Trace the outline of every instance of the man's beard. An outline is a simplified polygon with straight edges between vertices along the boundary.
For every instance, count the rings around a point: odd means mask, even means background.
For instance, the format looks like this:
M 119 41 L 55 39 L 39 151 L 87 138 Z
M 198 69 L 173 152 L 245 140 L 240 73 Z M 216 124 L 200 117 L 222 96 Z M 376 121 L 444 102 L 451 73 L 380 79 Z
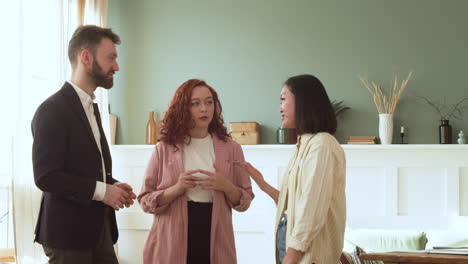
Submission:
M 89 76 L 91 80 L 97 87 L 101 87 L 107 89 L 109 89 L 113 87 L 113 78 L 108 76 L 115 71 L 110 70 L 107 74 L 102 72 L 104 71 L 102 69 L 99 65 L 95 59 L 93 63 L 91 71 L 89 72 Z

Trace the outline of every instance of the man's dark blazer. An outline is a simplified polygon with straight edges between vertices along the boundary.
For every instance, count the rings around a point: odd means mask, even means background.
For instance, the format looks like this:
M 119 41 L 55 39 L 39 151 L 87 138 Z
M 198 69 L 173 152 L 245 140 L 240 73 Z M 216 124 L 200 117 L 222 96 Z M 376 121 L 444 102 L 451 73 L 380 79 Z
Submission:
M 32 154 L 34 177 L 37 186 L 43 193 L 35 234 L 35 241 L 49 247 L 69 249 L 76 249 L 93 248 L 96 244 L 103 226 L 104 217 L 110 217 L 112 238 L 113 242 L 117 242 L 118 234 L 114 210 L 110 207 L 101 202 L 92 200 L 96 185 L 96 181 L 102 181 L 102 163 L 101 156 L 88 120 L 78 95 L 72 86 L 67 81 L 61 89 L 43 102 L 38 108 L 32 120 L 33 145 Z M 117 181 L 112 178 L 112 163 L 109 148 L 102 127 L 97 107 L 94 103 L 95 113 L 101 136 L 102 155 L 104 160 L 106 171 L 106 183 L 113 184 Z

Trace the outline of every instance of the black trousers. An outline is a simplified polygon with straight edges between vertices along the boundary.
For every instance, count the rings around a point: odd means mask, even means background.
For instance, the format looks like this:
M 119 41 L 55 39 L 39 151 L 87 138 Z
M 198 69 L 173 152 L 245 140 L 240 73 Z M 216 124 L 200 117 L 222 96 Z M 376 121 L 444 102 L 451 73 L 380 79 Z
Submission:
M 53 248 L 43 245 L 44 252 L 49 259 L 48 263 L 51 264 L 119 264 L 113 247 L 113 243 L 111 234 L 110 219 L 106 216 L 104 221 L 103 228 L 99 237 L 96 247 L 88 249 L 77 250 L 75 249 L 67 249 Z
M 212 203 L 202 203 L 190 201 L 188 203 L 188 241 L 187 260 L 187 264 L 210 264 L 210 249 L 211 229 L 212 207 Z

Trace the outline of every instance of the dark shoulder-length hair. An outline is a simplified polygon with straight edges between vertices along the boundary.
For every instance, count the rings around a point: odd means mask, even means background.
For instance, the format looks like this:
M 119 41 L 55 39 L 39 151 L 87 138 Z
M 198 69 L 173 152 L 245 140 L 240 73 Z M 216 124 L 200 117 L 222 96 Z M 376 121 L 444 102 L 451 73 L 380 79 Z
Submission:
M 335 134 L 337 127 L 337 122 L 334 109 L 327 94 L 323 85 L 319 79 L 311 75 L 306 74 L 292 77 L 287 80 L 285 84 L 295 96 L 295 117 L 296 129 L 298 134 L 311 133 L 327 132 L 331 134 Z
M 222 108 L 216 91 L 204 81 L 199 79 L 190 79 L 179 86 L 161 122 L 160 131 L 160 141 L 172 145 L 177 148 L 176 144 L 181 144 L 189 135 L 190 131 L 194 126 L 190 110 L 192 93 L 194 88 L 202 86 L 208 88 L 212 95 L 214 103 L 214 111 L 213 118 L 208 128 L 208 132 L 211 134 L 215 134 L 221 140 L 225 141 L 229 138 L 222 115 Z

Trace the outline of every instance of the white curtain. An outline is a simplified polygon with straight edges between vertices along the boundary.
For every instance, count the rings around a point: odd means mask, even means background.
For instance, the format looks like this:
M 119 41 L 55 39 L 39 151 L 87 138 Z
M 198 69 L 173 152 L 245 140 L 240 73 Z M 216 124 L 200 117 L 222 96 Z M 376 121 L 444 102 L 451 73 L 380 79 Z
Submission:
M 0 86 L 0 93 L 4 99 L 0 105 L 0 122 L 2 123 L 0 131 L 0 219 L 2 219 L 0 226 L 0 248 L 5 249 L 14 248 L 14 233 L 12 229 L 13 223 L 11 203 L 8 202 L 11 189 L 12 172 L 13 170 L 12 165 L 13 161 L 12 154 L 12 150 L 14 123 L 14 98 L 13 94 L 16 88 L 13 84 L 19 79 L 16 74 L 18 65 L 18 23 L 17 19 L 19 11 L 19 4 L 15 1 L 11 1 L 4 3 L 0 1 L 3 10 L 9 10 L 8 12 L 2 11 L 0 17 L 0 31 L 4 37 L 0 43 L 0 50 L 4 51 L 2 54 L 0 62 L 0 70 L 2 82 Z M 6 257 L 11 254 L 5 254 L 0 257 Z M 4 216 L 5 212 L 9 214 Z
M 15 245 L 18 264 L 39 263 L 45 263 L 42 247 L 33 243 L 34 230 L 39 208 L 41 193 L 35 186 L 32 170 L 31 154 L 32 138 L 30 124 L 34 113 L 41 102 L 59 89 L 65 80 L 67 58 L 66 57 L 67 27 L 66 19 L 68 7 L 67 1 L 47 0 L 38 1 L 34 0 L 20 0 L 18 1 L 9 1 L 15 3 L 8 12 L 11 17 L 10 28 L 15 31 L 11 40 L 16 43 L 12 53 L 14 65 L 10 70 L 11 78 L 8 85 L 10 93 L 6 96 L 14 102 L 10 112 L 14 124 L 13 139 L 13 202 L 15 233 Z
M 78 24 L 78 8 L 80 0 L 70 0 L 66 1 L 58 0 L 26 0 L 2 1 L 2 11 L 0 16 L 1 30 L 3 36 L 0 47 L 3 52 L 0 72 L 5 73 L 5 78 L 2 73 L 2 86 L 0 86 L 2 97 L 2 103 L 0 104 L 1 122 L 12 125 L 2 126 L 0 157 L 2 161 L 0 168 L 8 168 L 8 164 L 12 164 L 14 225 L 15 237 L 15 245 L 18 264 L 28 264 L 45 263 L 46 259 L 41 246 L 33 243 L 34 231 L 39 209 L 41 192 L 35 187 L 31 159 L 32 138 L 30 124 L 34 113 L 41 102 L 58 90 L 70 75 L 70 69 L 67 53 L 68 40 Z M 86 24 L 93 24 L 105 26 L 107 18 L 107 0 L 86 0 L 85 5 L 84 20 Z M 104 127 L 107 136 L 109 131 L 108 104 L 107 93 L 100 87 L 97 95 L 102 114 Z

